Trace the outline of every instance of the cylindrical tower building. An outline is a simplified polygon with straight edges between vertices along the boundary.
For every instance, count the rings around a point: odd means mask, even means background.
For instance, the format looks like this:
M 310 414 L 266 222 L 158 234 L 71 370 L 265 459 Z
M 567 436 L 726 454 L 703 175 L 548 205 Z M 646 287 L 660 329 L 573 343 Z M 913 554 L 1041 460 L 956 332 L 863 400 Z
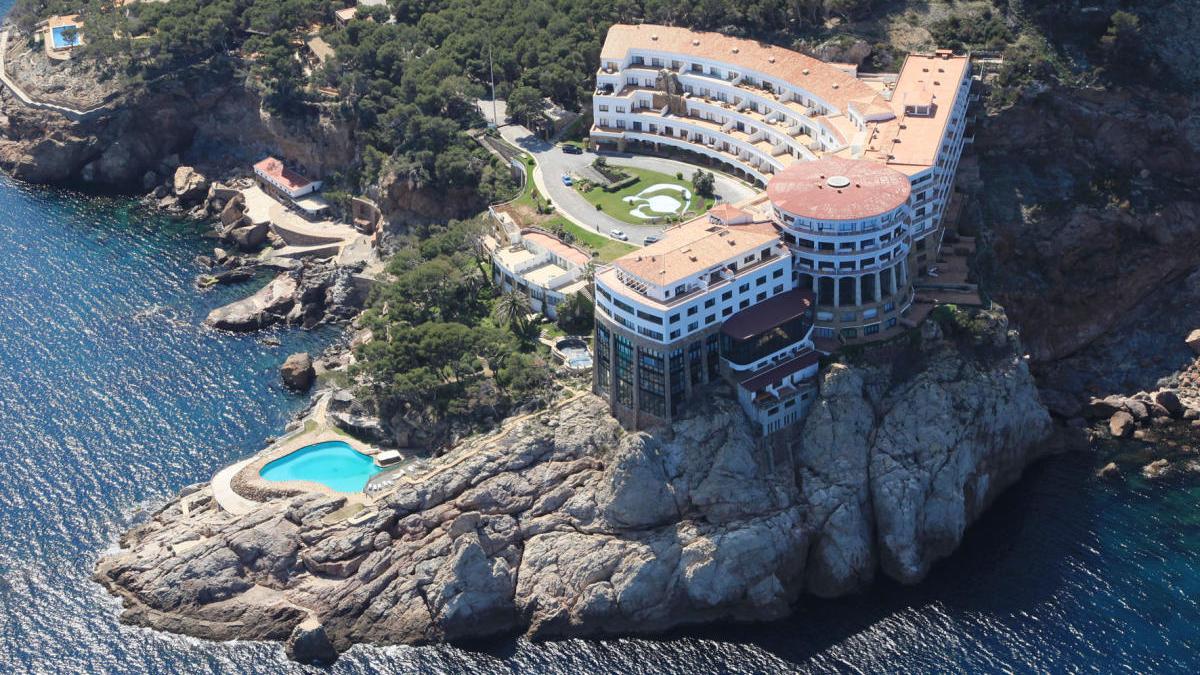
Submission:
M 895 327 L 913 299 L 908 261 L 910 249 L 910 181 L 906 175 L 876 162 L 829 157 L 791 165 L 770 180 L 767 190 L 774 218 L 793 254 L 796 287 L 811 289 L 817 299 L 814 336 L 818 338 L 840 338 L 851 342 Z

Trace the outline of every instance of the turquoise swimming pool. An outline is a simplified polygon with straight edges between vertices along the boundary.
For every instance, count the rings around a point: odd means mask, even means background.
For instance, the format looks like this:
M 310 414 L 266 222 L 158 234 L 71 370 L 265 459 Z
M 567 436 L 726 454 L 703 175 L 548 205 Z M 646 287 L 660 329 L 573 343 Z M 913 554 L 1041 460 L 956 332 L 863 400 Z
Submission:
M 51 30 L 52 36 L 52 44 L 55 49 L 62 49 L 76 46 L 80 44 L 78 27 L 74 25 L 65 25 L 55 27 Z
M 339 492 L 362 492 L 371 476 L 381 471 L 372 458 L 355 450 L 344 441 L 329 441 L 307 446 L 269 463 L 261 469 L 260 475 L 263 479 L 274 482 L 295 481 L 309 481 L 319 483 Z

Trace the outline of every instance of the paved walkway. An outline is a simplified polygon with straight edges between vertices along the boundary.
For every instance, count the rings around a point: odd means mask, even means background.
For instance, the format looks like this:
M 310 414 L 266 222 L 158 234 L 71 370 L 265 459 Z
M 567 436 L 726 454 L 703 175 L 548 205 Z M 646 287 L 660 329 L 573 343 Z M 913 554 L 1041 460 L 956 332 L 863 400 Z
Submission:
M 75 121 L 81 121 L 92 117 L 106 109 L 106 103 L 86 110 L 80 110 L 57 104 L 39 101 L 28 94 L 8 76 L 6 59 L 8 50 L 9 30 L 3 30 L 0 34 L 0 81 L 11 90 L 18 100 L 30 107 L 56 111 Z
M 521 125 L 504 123 L 498 129 L 502 138 L 532 155 L 537 163 L 533 175 L 537 189 L 549 198 L 563 216 L 580 227 L 609 237 L 612 229 L 622 229 L 629 237 L 629 243 L 641 245 L 645 237 L 660 234 L 666 225 L 660 224 L 632 225 L 599 211 L 573 188 L 563 184 L 560 177 L 565 173 L 574 174 L 591 165 L 598 155 L 588 150 L 580 154 L 566 154 L 554 143 L 546 141 Z M 670 175 L 682 172 L 689 178 L 698 167 L 714 173 L 716 193 L 723 201 L 736 202 L 754 195 L 758 190 L 748 184 L 711 169 L 670 159 L 629 154 L 604 153 L 611 164 L 651 170 Z M 491 101 L 479 101 L 478 105 L 485 118 L 491 120 L 493 108 Z M 505 102 L 497 102 L 497 114 L 504 120 L 506 113 Z
M 233 477 L 245 467 L 256 459 L 257 455 L 231 465 L 220 471 L 212 478 L 211 485 L 214 498 L 219 506 L 224 510 L 234 515 L 243 515 L 249 513 L 259 506 L 259 503 L 245 498 L 237 494 L 233 489 L 231 484 Z

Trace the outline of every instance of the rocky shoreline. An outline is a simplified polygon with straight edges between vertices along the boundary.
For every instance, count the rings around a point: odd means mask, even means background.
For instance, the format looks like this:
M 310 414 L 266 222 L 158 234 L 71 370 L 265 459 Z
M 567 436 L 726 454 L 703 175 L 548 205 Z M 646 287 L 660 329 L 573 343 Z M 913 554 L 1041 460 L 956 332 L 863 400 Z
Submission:
M 829 367 L 815 411 L 787 448 L 762 446 L 729 394 L 716 387 L 690 418 L 655 433 L 624 432 L 589 393 L 488 436 L 470 439 L 364 510 L 349 516 L 341 498 L 310 495 L 268 502 L 247 516 L 234 518 L 216 508 L 207 485 L 192 488 L 121 538 L 121 550 L 100 559 L 95 578 L 124 601 L 123 621 L 213 639 L 286 639 L 290 657 L 325 663 L 355 643 L 416 643 L 520 632 L 536 637 L 656 632 L 678 625 L 724 618 L 759 620 L 783 617 L 802 592 L 831 597 L 861 590 L 880 575 L 912 584 L 955 548 L 969 524 L 1046 449 L 1051 427 L 1016 338 L 1000 313 L 994 313 L 985 333 L 968 340 L 943 334 L 935 323 L 895 361 Z

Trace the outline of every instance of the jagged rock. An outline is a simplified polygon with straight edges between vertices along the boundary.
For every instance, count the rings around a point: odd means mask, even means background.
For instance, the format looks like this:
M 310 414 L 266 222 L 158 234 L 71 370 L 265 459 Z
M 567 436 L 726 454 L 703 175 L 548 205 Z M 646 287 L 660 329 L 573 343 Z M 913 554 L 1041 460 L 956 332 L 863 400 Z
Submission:
M 1182 415 L 1183 420 L 1195 420 L 1200 419 L 1200 409 L 1192 408 L 1187 408 Z
M 209 182 L 207 178 L 192 167 L 184 166 L 179 166 L 174 173 L 172 181 L 172 191 L 182 205 L 190 205 L 198 203 L 208 194 Z
M 1111 480 L 1120 478 L 1122 474 L 1117 464 L 1113 462 L 1109 462 L 1097 472 L 1097 476 L 1102 479 Z
M 205 269 L 211 269 L 214 265 L 213 259 L 207 256 L 203 255 L 198 255 L 194 258 L 194 262 L 201 267 Z
M 296 391 L 307 391 L 311 386 L 315 377 L 315 371 L 311 357 L 305 352 L 290 354 L 280 369 L 281 378 L 285 386 Z
M 1119 410 L 1109 419 L 1108 426 L 1110 433 L 1113 437 L 1121 438 L 1126 437 L 1132 434 L 1135 427 L 1135 421 L 1132 414 L 1124 410 Z
M 219 264 L 224 265 L 229 261 L 230 257 L 229 253 L 224 249 L 219 247 L 213 248 L 213 259 Z
M 1142 468 L 1142 473 L 1145 478 L 1150 479 L 1156 479 L 1164 477 L 1170 471 L 1170 462 L 1166 459 L 1158 459 L 1149 463 Z
M 214 310 L 206 317 L 205 324 L 216 329 L 242 332 L 256 330 L 281 321 L 296 304 L 297 280 L 289 274 L 284 273 L 279 275 L 262 289 L 251 296 Z
M 246 516 L 232 517 L 206 502 L 187 511 L 176 500 L 122 538 L 123 549 L 101 557 L 95 578 L 127 599 L 124 621 L 210 637 L 290 640 L 289 655 L 325 654 L 314 616 L 332 648 L 341 652 L 360 642 L 403 643 L 466 638 L 523 630 L 533 636 L 652 632 L 700 620 L 776 618 L 786 613 L 802 592 L 837 595 L 860 588 L 880 573 L 910 584 L 958 544 L 966 528 L 1043 450 L 1050 423 L 1014 336 L 1007 335 L 1008 348 L 983 357 L 946 340 L 917 347 L 931 352 L 903 358 L 924 365 L 893 380 L 891 368 L 835 365 L 826 372 L 811 416 L 792 432 L 803 439 L 796 454 L 768 453 L 729 391 L 711 384 L 670 431 L 629 433 L 621 428 L 597 397 L 585 396 L 523 419 L 501 433 L 465 439 L 446 457 L 428 459 L 430 471 L 374 500 L 362 519 L 327 521 L 346 501 L 311 495 L 266 502 Z M 329 405 L 334 414 L 355 414 L 356 402 L 336 393 Z M 202 541 L 178 555 L 172 544 Z M 320 649 L 301 648 L 310 637 Z
M 333 663 L 338 655 L 328 637 L 322 624 L 314 618 L 310 618 L 298 623 L 285 644 L 285 650 L 288 657 L 293 660 L 302 664 L 325 665 Z
M 230 229 L 223 238 L 231 242 L 244 251 L 256 250 L 266 242 L 269 231 L 269 227 L 266 222 L 246 224 Z
M 1195 329 L 1186 337 L 1186 344 L 1198 355 L 1200 355 L 1200 329 Z
M 1154 401 L 1167 412 L 1169 416 L 1176 418 L 1182 418 L 1184 411 L 1184 407 L 1176 392 L 1169 390 L 1159 390 L 1154 396 Z
M 377 417 L 363 414 L 354 414 L 347 412 L 331 412 L 329 415 L 332 421 L 340 428 L 354 436 L 368 442 L 381 443 L 388 439 L 389 435 L 383 427 L 381 420 Z
M 1142 401 L 1136 399 L 1128 398 L 1123 401 L 1123 408 L 1130 413 L 1135 421 L 1142 421 L 1150 416 L 1150 412 L 1148 406 Z
M 1117 396 L 1110 396 L 1102 399 L 1092 399 L 1084 409 L 1084 413 L 1087 418 L 1092 420 L 1107 419 L 1117 412 L 1123 409 L 1124 398 Z
M 1072 395 L 1055 389 L 1044 389 L 1040 391 L 1041 400 L 1052 414 L 1063 419 L 1069 419 L 1078 415 L 1083 407 L 1078 399 Z

